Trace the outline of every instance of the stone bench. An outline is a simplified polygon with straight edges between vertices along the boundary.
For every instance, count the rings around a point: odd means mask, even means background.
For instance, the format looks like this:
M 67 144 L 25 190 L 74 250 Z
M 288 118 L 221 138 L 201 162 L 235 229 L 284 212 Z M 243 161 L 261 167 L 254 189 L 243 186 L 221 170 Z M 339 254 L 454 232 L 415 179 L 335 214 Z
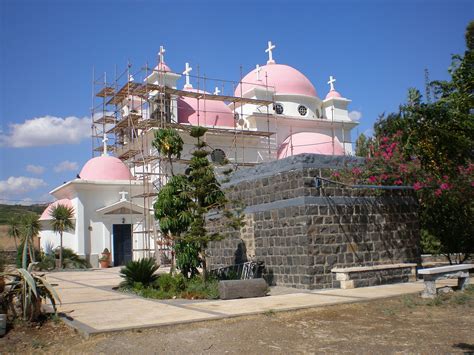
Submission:
M 469 270 L 474 268 L 474 264 L 457 264 L 459 265 L 454 265 L 423 269 L 418 271 L 418 274 L 423 276 L 425 288 L 421 296 L 424 298 L 434 298 L 437 294 L 436 286 L 435 284 L 437 280 L 447 279 L 451 279 L 458 278 L 458 285 L 459 289 L 463 290 L 469 283 Z
M 226 300 L 227 299 L 248 298 L 255 297 L 262 297 L 267 294 L 268 286 L 266 282 L 263 278 L 255 278 L 257 279 L 237 280 L 226 280 L 220 281 L 218 286 L 219 294 L 220 299 Z
M 398 264 L 387 264 L 371 266 L 362 266 L 343 268 L 334 268 L 330 271 L 336 274 L 336 280 L 340 282 L 340 288 L 344 289 L 348 289 L 360 287 L 365 287 L 393 283 L 407 282 L 416 280 L 416 268 L 417 264 L 413 263 L 400 263 Z

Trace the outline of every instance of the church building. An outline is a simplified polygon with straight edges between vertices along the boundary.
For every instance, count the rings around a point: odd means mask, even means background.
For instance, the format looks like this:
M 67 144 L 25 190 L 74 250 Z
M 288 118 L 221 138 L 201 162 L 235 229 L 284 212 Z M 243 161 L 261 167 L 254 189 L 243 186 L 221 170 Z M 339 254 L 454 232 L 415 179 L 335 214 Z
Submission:
M 176 164 L 176 171 L 184 171 L 195 142 L 189 135 L 189 127 L 199 125 L 208 128 L 205 139 L 212 152 L 210 158 L 216 163 L 226 158 L 238 169 L 303 153 L 330 155 L 353 155 L 351 131 L 359 123 L 350 119 L 348 106 L 351 101 L 335 90 L 335 77 L 329 77 L 329 92 L 323 97 L 319 96 L 313 84 L 304 74 L 289 65 L 277 63 L 273 56 L 275 45 L 268 41 L 267 53 L 268 59 L 265 65 L 258 65 L 230 87 L 224 80 L 210 90 L 206 90 L 210 80 L 191 75 L 192 67 L 187 62 L 183 74 L 174 73 L 164 60 L 164 47 L 160 48 L 158 64 L 138 81 L 135 74 L 127 73 L 127 80 L 120 89 L 105 85 L 96 95 L 104 101 L 102 113 L 92 113 L 93 126 L 97 130 L 94 139 L 102 141 L 94 151 L 102 153 L 87 162 L 75 179 L 67 182 L 49 192 L 56 200 L 44 212 L 40 219 L 43 227 L 40 235 L 42 249 L 47 250 L 59 246 L 59 234 L 52 232 L 50 211 L 55 205 L 62 204 L 74 208 L 75 229 L 64 234 L 63 244 L 87 259 L 96 267 L 102 251 L 106 248 L 111 251 L 112 266 L 122 265 L 130 260 L 152 255 L 157 252 L 169 250 L 169 245 L 164 245 L 153 217 L 153 202 L 160 187 L 165 183 L 170 173 L 169 164 L 161 158 L 152 144 L 156 130 L 162 127 L 176 128 L 185 143 L 182 157 Z M 184 79 L 182 87 L 178 82 Z

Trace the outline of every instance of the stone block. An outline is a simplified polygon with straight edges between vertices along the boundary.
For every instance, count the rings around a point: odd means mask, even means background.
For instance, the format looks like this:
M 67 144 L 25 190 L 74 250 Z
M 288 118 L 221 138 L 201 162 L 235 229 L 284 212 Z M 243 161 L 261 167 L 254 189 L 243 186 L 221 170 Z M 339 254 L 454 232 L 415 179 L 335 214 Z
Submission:
M 230 280 L 220 281 L 218 286 L 220 299 L 234 299 L 241 298 L 262 297 L 266 295 L 267 293 L 268 286 L 266 282 L 262 277 L 258 279 L 242 280 Z

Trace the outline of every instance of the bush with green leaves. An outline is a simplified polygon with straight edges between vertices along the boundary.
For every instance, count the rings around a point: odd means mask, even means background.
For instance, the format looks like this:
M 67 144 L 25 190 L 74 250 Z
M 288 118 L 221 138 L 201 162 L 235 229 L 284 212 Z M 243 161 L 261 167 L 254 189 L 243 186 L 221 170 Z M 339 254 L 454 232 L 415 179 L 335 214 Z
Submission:
M 49 300 L 51 303 L 56 313 L 56 305 L 60 300 L 53 286 L 47 282 L 43 275 L 37 274 L 31 271 L 35 263 L 31 263 L 28 267 L 28 269 L 20 268 L 12 272 L 2 274 L 9 278 L 9 282 L 6 285 L 6 290 L 2 295 L 4 306 L 10 317 L 14 319 L 19 318 L 26 321 L 37 321 L 42 314 L 42 300 Z
M 136 261 L 129 261 L 120 271 L 120 276 L 125 280 L 121 282 L 120 287 L 125 288 L 132 288 L 138 283 L 146 287 L 150 286 L 157 280 L 158 276 L 156 272 L 160 266 L 156 264 L 155 258 L 143 258 Z

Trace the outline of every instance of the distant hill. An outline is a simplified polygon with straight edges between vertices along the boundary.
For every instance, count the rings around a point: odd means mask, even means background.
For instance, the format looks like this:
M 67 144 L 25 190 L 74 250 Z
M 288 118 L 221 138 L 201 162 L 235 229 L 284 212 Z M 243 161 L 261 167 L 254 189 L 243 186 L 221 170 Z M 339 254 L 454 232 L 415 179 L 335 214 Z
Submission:
M 40 215 L 43 212 L 47 205 L 42 205 L 44 204 L 38 205 L 39 204 L 27 206 L 21 205 L 12 205 L 0 204 L 0 225 L 7 224 L 9 219 L 12 217 L 19 216 L 29 213 L 32 213 Z

